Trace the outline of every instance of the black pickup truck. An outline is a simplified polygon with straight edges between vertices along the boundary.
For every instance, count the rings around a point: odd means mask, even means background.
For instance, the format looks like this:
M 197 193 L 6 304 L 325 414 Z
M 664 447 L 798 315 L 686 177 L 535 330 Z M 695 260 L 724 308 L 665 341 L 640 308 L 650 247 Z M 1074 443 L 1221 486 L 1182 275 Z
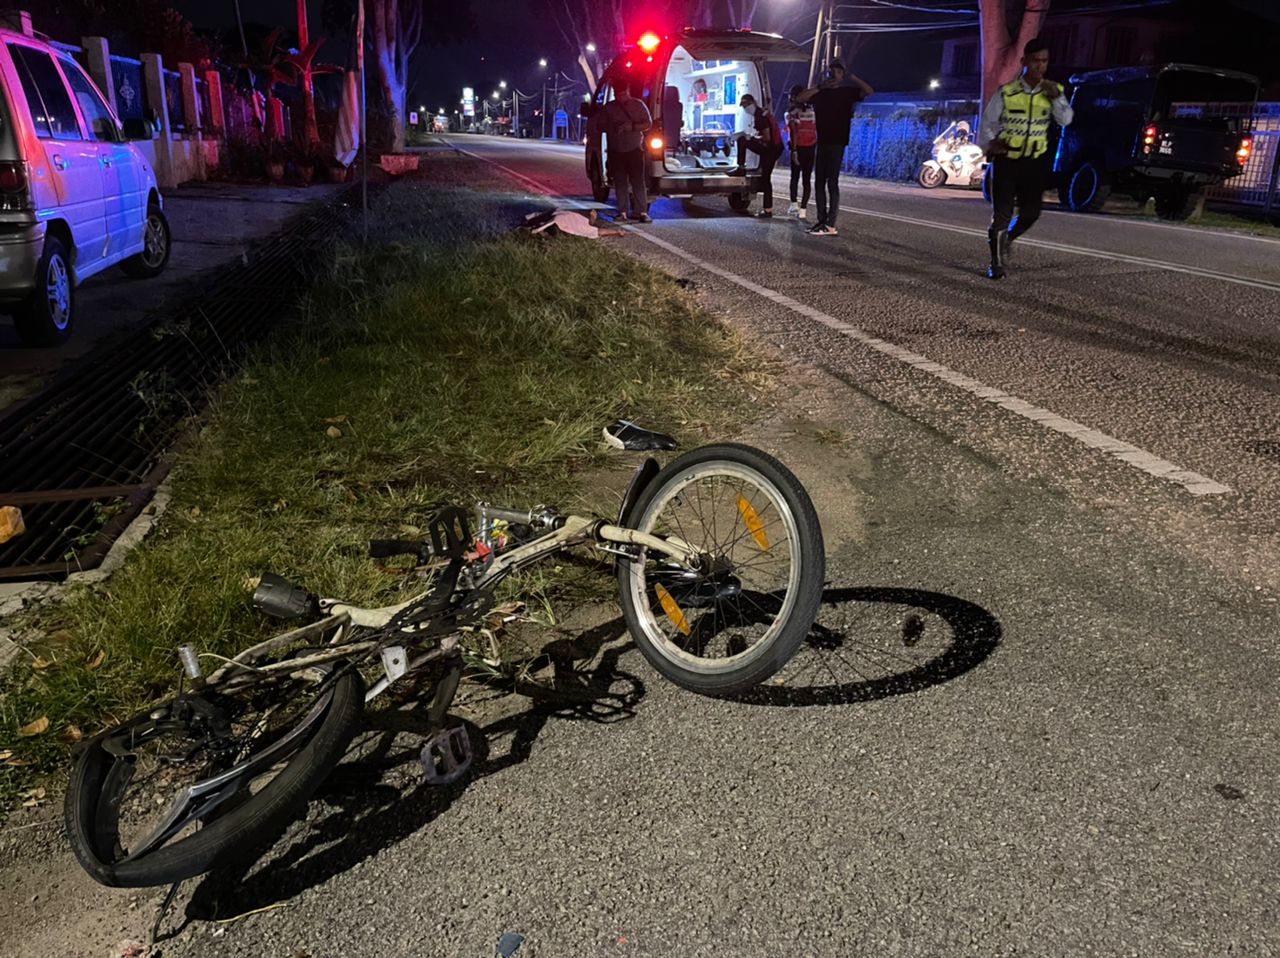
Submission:
M 1188 218 L 1205 186 L 1215 185 L 1241 172 L 1252 150 L 1251 125 L 1259 84 L 1254 76 L 1223 69 L 1173 63 L 1095 71 L 1072 76 L 1074 121 L 1061 134 L 1054 164 L 1062 207 L 1079 212 L 1098 212 L 1112 191 L 1128 194 L 1141 202 L 1154 195 L 1158 217 L 1175 220 Z

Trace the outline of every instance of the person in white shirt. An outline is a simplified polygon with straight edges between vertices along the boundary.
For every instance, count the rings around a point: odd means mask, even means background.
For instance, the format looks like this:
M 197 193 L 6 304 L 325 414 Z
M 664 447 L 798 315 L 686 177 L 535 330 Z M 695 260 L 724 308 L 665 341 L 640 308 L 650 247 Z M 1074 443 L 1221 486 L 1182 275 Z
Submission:
M 991 262 L 987 275 L 995 280 L 1005 277 L 1011 242 L 1027 231 L 1040 215 L 1043 194 L 1051 171 L 1052 158 L 1049 152 L 1049 118 L 1064 127 L 1072 123 L 1073 113 L 1060 85 L 1046 78 L 1049 61 L 1048 45 L 1037 37 L 1024 46 L 1023 71 L 1019 78 L 1001 87 L 988 103 L 981 117 L 977 144 L 988 154 L 992 164 L 991 194 L 993 215 L 988 234 Z

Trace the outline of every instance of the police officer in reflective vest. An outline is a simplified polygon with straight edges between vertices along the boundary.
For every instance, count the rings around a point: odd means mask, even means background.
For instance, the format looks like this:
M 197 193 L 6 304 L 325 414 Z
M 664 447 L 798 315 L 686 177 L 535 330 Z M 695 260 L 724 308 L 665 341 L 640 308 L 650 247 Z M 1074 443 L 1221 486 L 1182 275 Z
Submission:
M 993 279 L 1004 278 L 1012 241 L 1027 231 L 1040 215 L 1043 194 L 1052 166 L 1048 143 L 1050 117 L 1062 127 L 1071 124 L 1073 112 L 1059 85 L 1045 78 L 1049 60 L 1048 45 L 1037 37 L 1024 46 L 1023 71 L 1019 78 L 1001 87 L 984 109 L 979 129 L 978 145 L 985 150 L 992 163 L 991 192 L 993 218 L 988 233 L 991 261 L 988 276 Z

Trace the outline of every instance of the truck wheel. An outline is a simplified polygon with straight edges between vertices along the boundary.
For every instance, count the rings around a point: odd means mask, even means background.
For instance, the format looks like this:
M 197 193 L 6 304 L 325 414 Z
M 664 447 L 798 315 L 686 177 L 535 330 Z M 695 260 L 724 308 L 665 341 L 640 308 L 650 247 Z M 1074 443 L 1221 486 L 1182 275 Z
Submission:
M 1059 190 L 1059 198 L 1063 206 L 1075 212 L 1097 213 L 1102 210 L 1111 192 L 1111 183 L 1106 174 L 1093 162 L 1086 161 L 1076 168 Z
M 67 252 L 56 236 L 46 234 L 41 257 L 37 265 L 35 289 L 14 314 L 15 327 L 22 342 L 28 346 L 49 347 L 62 345 L 71 335 L 75 310 L 75 296 L 74 281 Z
M 736 212 L 745 212 L 749 209 L 752 199 L 752 194 L 745 192 L 734 192 L 727 195 L 729 206 Z
M 1200 194 L 1199 190 L 1175 189 L 1168 189 L 1155 194 L 1155 211 L 1158 218 L 1173 221 L 1184 221 L 1188 219 L 1196 208 Z

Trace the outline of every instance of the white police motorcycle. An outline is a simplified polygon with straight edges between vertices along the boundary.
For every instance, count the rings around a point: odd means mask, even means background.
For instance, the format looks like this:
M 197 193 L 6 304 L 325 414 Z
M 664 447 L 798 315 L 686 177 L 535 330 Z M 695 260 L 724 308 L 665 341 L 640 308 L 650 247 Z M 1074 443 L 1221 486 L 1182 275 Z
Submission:
M 985 153 L 974 141 L 969 123 L 962 120 L 953 123 L 934 140 L 932 153 L 933 158 L 923 163 L 917 177 L 919 184 L 926 189 L 933 189 L 945 185 L 957 185 L 969 188 L 980 188 L 987 164 Z

